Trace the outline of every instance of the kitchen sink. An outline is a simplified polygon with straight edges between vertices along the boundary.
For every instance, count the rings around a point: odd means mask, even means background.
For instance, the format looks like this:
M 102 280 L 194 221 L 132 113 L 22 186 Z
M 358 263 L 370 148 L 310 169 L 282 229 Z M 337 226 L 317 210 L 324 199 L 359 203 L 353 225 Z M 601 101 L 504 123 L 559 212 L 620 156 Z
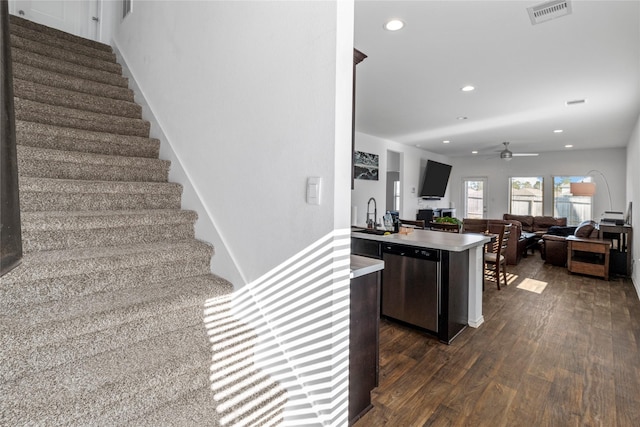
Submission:
M 380 230 L 376 229 L 360 228 L 356 227 L 352 227 L 352 231 L 356 232 L 360 232 L 368 234 L 383 235 L 387 233 L 393 234 L 393 231 Z

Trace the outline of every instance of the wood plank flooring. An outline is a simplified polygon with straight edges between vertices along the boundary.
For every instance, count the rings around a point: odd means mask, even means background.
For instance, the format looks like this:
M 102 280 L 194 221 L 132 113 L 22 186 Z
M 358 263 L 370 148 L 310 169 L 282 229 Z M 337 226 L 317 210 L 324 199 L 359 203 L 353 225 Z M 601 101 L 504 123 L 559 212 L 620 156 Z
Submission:
M 493 281 L 487 280 L 483 306 L 485 322 L 479 329 L 467 328 L 448 346 L 423 333 L 383 320 L 380 329 L 380 384 L 372 394 L 373 408 L 356 423 L 356 427 L 394 426 L 640 426 L 640 303 L 631 280 L 613 277 L 610 281 L 568 273 L 565 268 L 544 265 L 538 253 L 522 260 L 518 266 L 508 266 L 509 285 L 498 292 Z M 517 287 L 521 285 L 533 289 L 546 285 L 541 294 Z

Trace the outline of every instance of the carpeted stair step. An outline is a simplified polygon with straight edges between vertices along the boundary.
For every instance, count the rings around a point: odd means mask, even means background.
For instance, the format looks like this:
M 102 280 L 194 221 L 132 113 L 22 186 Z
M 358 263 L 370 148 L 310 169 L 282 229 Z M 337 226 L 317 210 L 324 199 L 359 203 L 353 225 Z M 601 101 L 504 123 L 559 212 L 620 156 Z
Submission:
M 132 420 L 131 424 L 140 427 L 173 426 L 177 427 L 202 425 L 202 420 L 209 420 L 211 408 L 215 404 L 212 400 L 212 393 L 209 386 L 182 396 L 170 403 L 146 413 L 138 419 Z M 265 426 L 276 426 L 281 425 L 283 421 L 282 396 L 275 396 L 271 405 L 267 404 L 260 408 L 254 407 L 255 418 L 247 419 L 253 414 L 239 412 L 235 414 L 231 413 L 223 413 L 217 414 L 216 421 L 220 418 L 219 424 L 208 424 L 213 425 Z M 228 415 L 236 423 L 226 420 L 222 419 Z
M 212 392 L 208 386 L 199 389 L 176 397 L 160 407 L 147 412 L 135 419 L 131 420 L 131 424 L 140 427 L 146 427 L 169 426 L 175 427 L 188 426 L 196 426 L 202 423 L 202 420 L 210 420 L 209 425 L 220 425 L 219 416 L 216 410 L 216 403 Z M 271 425 L 275 426 L 279 424 L 275 422 Z
M 20 308 L 55 301 L 103 292 L 106 288 L 110 292 L 129 288 L 133 286 L 154 288 L 169 280 L 182 281 L 187 276 L 203 274 L 208 270 L 210 260 L 180 258 L 168 259 L 163 265 L 147 264 L 120 270 L 96 272 L 86 277 L 80 274 L 68 276 L 52 277 L 22 282 L 6 288 L 0 288 L 0 294 L 8 299 L 0 301 L 0 307 L 7 312 Z
M 116 62 L 116 55 L 111 51 L 96 48 L 80 43 L 76 43 L 75 40 L 62 39 L 47 33 L 21 25 L 15 24 L 10 24 L 10 33 L 23 38 L 65 50 L 110 62 Z
M 81 362 L 104 353 L 132 347 L 141 342 L 147 347 L 167 349 L 162 343 L 170 333 L 181 335 L 180 330 L 198 328 L 203 349 L 209 349 L 202 321 L 202 301 L 227 289 L 224 280 L 208 275 L 163 283 L 164 287 L 148 289 L 134 288 L 135 294 L 128 289 L 113 298 L 120 306 L 110 303 L 114 308 L 107 308 L 103 311 L 67 319 L 41 321 L 27 326 L 16 317 L 11 325 L 4 324 L 0 333 L 7 344 L 0 349 L 0 353 L 7 363 L 0 366 L 0 378 L 4 381 L 12 381 L 33 376 L 39 377 L 45 371 L 54 371 L 73 361 Z M 93 305 L 90 298 L 70 300 L 70 305 L 76 304 Z M 109 304 L 110 295 L 103 293 L 96 296 L 99 303 Z M 141 289 L 145 290 L 147 299 L 141 299 Z M 132 302 L 121 301 L 131 294 Z M 131 339 L 118 335 L 126 331 Z M 96 378 L 93 382 L 100 383 L 102 379 Z M 25 308 L 27 318 L 32 317 Z M 155 337 L 163 337 L 159 342 Z M 10 317 L 5 315 L 3 321 Z M 205 368 L 208 372 L 209 362 Z
M 139 119 L 133 119 L 83 111 L 57 106 L 53 106 L 19 98 L 14 98 L 15 104 L 15 114 L 16 120 L 20 120 L 53 125 L 100 132 L 111 132 L 115 134 L 148 137 L 150 125 L 149 122 Z
M 145 340 L 39 372 L 32 372 L 27 376 L 6 384 L 3 388 L 7 403 L 4 418 L 0 422 L 4 425 L 22 425 L 27 420 L 41 424 L 78 425 L 83 418 L 87 424 L 96 425 L 99 418 L 101 425 L 124 425 L 122 417 L 129 419 L 170 406 L 177 400 L 194 393 L 192 389 L 203 390 L 207 383 L 207 369 L 210 352 L 207 347 L 201 323 L 191 327 L 192 319 L 186 319 L 187 327 Z M 213 394 L 209 391 L 200 402 L 206 409 L 199 421 L 216 418 Z M 30 395 L 32 402 L 24 402 L 19 396 Z M 189 381 L 181 381 L 185 375 L 190 376 Z M 76 403 L 80 400 L 87 403 L 81 406 Z M 156 425 L 169 425 L 166 420 Z M 117 416 L 120 422 L 116 423 Z
M 79 360 L 178 330 L 191 325 L 203 327 L 202 340 L 206 342 L 202 317 L 204 301 L 228 291 L 228 282 L 210 274 L 201 276 L 167 281 L 156 287 L 135 287 L 40 305 L 34 305 L 10 312 L 1 316 L 0 334 L 3 344 L 0 355 L 7 363 L 0 367 L 0 376 L 4 381 L 17 379 L 66 364 L 74 360 Z
M 10 25 L 17 25 L 37 31 L 56 38 L 66 40 L 74 43 L 83 45 L 108 52 L 112 52 L 111 46 L 103 43 L 78 36 L 34 22 L 15 15 L 10 15 Z
M 8 403 L 3 425 L 21 425 L 28 420 L 37 425 L 139 425 L 128 421 L 144 414 L 148 411 L 154 412 L 172 404 L 175 400 L 207 387 L 207 358 L 206 343 L 203 351 L 201 329 L 189 328 L 178 331 L 182 336 L 172 333 L 159 337 L 174 346 L 157 345 L 153 342 L 144 342 L 132 345 L 130 349 L 120 349 L 95 356 L 42 374 L 42 379 L 30 378 L 8 385 L 7 399 Z M 211 425 L 217 419 L 213 397 L 210 390 L 201 402 L 207 409 L 195 425 Z M 20 401 L 20 394 L 33 389 L 32 402 Z M 47 397 L 47 385 L 52 390 Z M 171 425 L 165 421 L 156 425 Z M 79 401 L 86 404 L 78 405 Z
M 25 99 L 45 104 L 54 105 L 86 111 L 123 117 L 138 119 L 142 118 L 142 110 L 139 105 L 131 102 L 87 94 L 81 93 L 75 91 L 53 87 L 29 81 L 14 77 L 14 96 L 18 98 Z
M 60 81 L 60 75 L 68 80 L 65 87 L 70 88 L 76 87 L 78 91 L 85 91 L 89 90 L 100 91 L 104 91 L 103 87 L 90 88 L 91 82 L 98 83 L 103 85 L 119 87 L 119 91 L 113 91 L 114 94 L 118 94 L 117 99 L 129 100 L 133 100 L 133 92 L 128 89 L 128 79 L 121 75 L 93 68 L 71 63 L 47 56 L 38 54 L 14 47 L 12 47 L 12 59 L 14 70 L 14 76 L 29 80 L 28 75 L 32 81 L 45 81 L 47 77 L 41 76 L 54 73 L 56 81 Z M 37 75 L 30 69 L 36 69 L 41 72 Z M 24 71 L 19 66 L 32 68 Z M 80 87 L 89 89 L 80 90 Z M 116 98 L 112 93 L 111 97 Z
M 170 162 L 164 160 L 134 157 L 117 156 L 56 150 L 18 145 L 17 149 L 18 167 L 20 176 L 65 179 L 111 181 L 131 181 L 166 182 L 168 177 Z
M 84 181 L 23 177 L 19 177 L 20 197 L 21 212 L 52 211 L 80 211 L 146 209 L 179 209 L 181 205 L 182 186 L 176 183 Z
M 11 34 L 10 38 L 12 47 L 35 53 L 41 55 L 46 56 L 67 62 L 71 64 L 79 65 L 108 72 L 118 75 L 122 75 L 122 69 L 119 63 L 109 61 L 105 61 L 101 59 L 50 46 L 46 44 L 24 38 Z
M 158 158 L 160 143 L 158 139 L 133 136 L 120 135 L 102 132 L 97 132 L 24 121 L 16 121 L 16 139 L 18 145 L 60 150 L 112 155 L 151 158 Z
M 208 244 L 195 240 L 170 243 L 162 242 L 115 247 L 87 248 L 29 253 L 24 256 L 20 266 L 3 276 L 0 288 L 0 307 L 6 310 L 27 305 L 100 292 L 126 288 L 134 286 L 147 286 L 169 280 L 175 280 L 209 274 L 213 248 Z
M 194 238 L 194 224 L 198 216 L 194 211 L 172 210 L 97 211 L 93 212 L 26 212 L 21 216 L 22 226 L 23 252 L 27 253 L 35 251 L 61 250 L 75 248 L 105 247 L 132 244 L 160 242 L 176 242 Z

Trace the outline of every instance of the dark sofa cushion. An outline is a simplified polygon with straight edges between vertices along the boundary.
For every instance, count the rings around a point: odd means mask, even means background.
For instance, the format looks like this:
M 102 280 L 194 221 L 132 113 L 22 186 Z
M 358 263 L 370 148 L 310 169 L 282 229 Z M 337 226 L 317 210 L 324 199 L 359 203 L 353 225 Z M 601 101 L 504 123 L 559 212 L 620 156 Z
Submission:
M 567 237 L 568 236 L 574 235 L 575 230 L 576 232 L 576 227 L 551 226 L 546 233 L 546 234 L 550 235 Z
M 563 217 L 564 218 L 557 218 L 549 216 L 535 216 L 533 224 L 533 231 L 536 232 L 541 232 L 539 231 L 545 232 L 552 226 L 566 226 L 567 219 Z
M 533 230 L 534 216 L 524 215 L 503 214 L 503 220 L 512 220 L 519 221 L 522 226 L 522 230 L 526 232 L 534 232 L 534 228 Z
M 594 230 L 596 225 L 597 224 L 593 221 L 589 220 L 588 221 L 584 221 L 575 229 L 574 236 L 582 238 L 589 238 Z

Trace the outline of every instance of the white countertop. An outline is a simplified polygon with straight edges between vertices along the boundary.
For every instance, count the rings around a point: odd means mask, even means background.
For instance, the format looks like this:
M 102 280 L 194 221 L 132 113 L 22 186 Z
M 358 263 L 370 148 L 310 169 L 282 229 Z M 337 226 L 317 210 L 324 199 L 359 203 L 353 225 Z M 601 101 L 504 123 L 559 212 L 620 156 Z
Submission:
M 424 248 L 439 249 L 454 252 L 461 252 L 490 242 L 490 237 L 474 233 L 457 233 L 416 229 L 411 233 L 406 235 L 397 233 L 388 235 L 378 235 L 354 231 L 351 233 L 352 237 L 388 243 L 403 244 L 409 246 Z
M 350 263 L 351 272 L 350 277 L 351 279 L 355 278 L 376 272 L 384 269 L 384 261 L 377 259 L 360 256 L 351 254 L 351 258 Z

